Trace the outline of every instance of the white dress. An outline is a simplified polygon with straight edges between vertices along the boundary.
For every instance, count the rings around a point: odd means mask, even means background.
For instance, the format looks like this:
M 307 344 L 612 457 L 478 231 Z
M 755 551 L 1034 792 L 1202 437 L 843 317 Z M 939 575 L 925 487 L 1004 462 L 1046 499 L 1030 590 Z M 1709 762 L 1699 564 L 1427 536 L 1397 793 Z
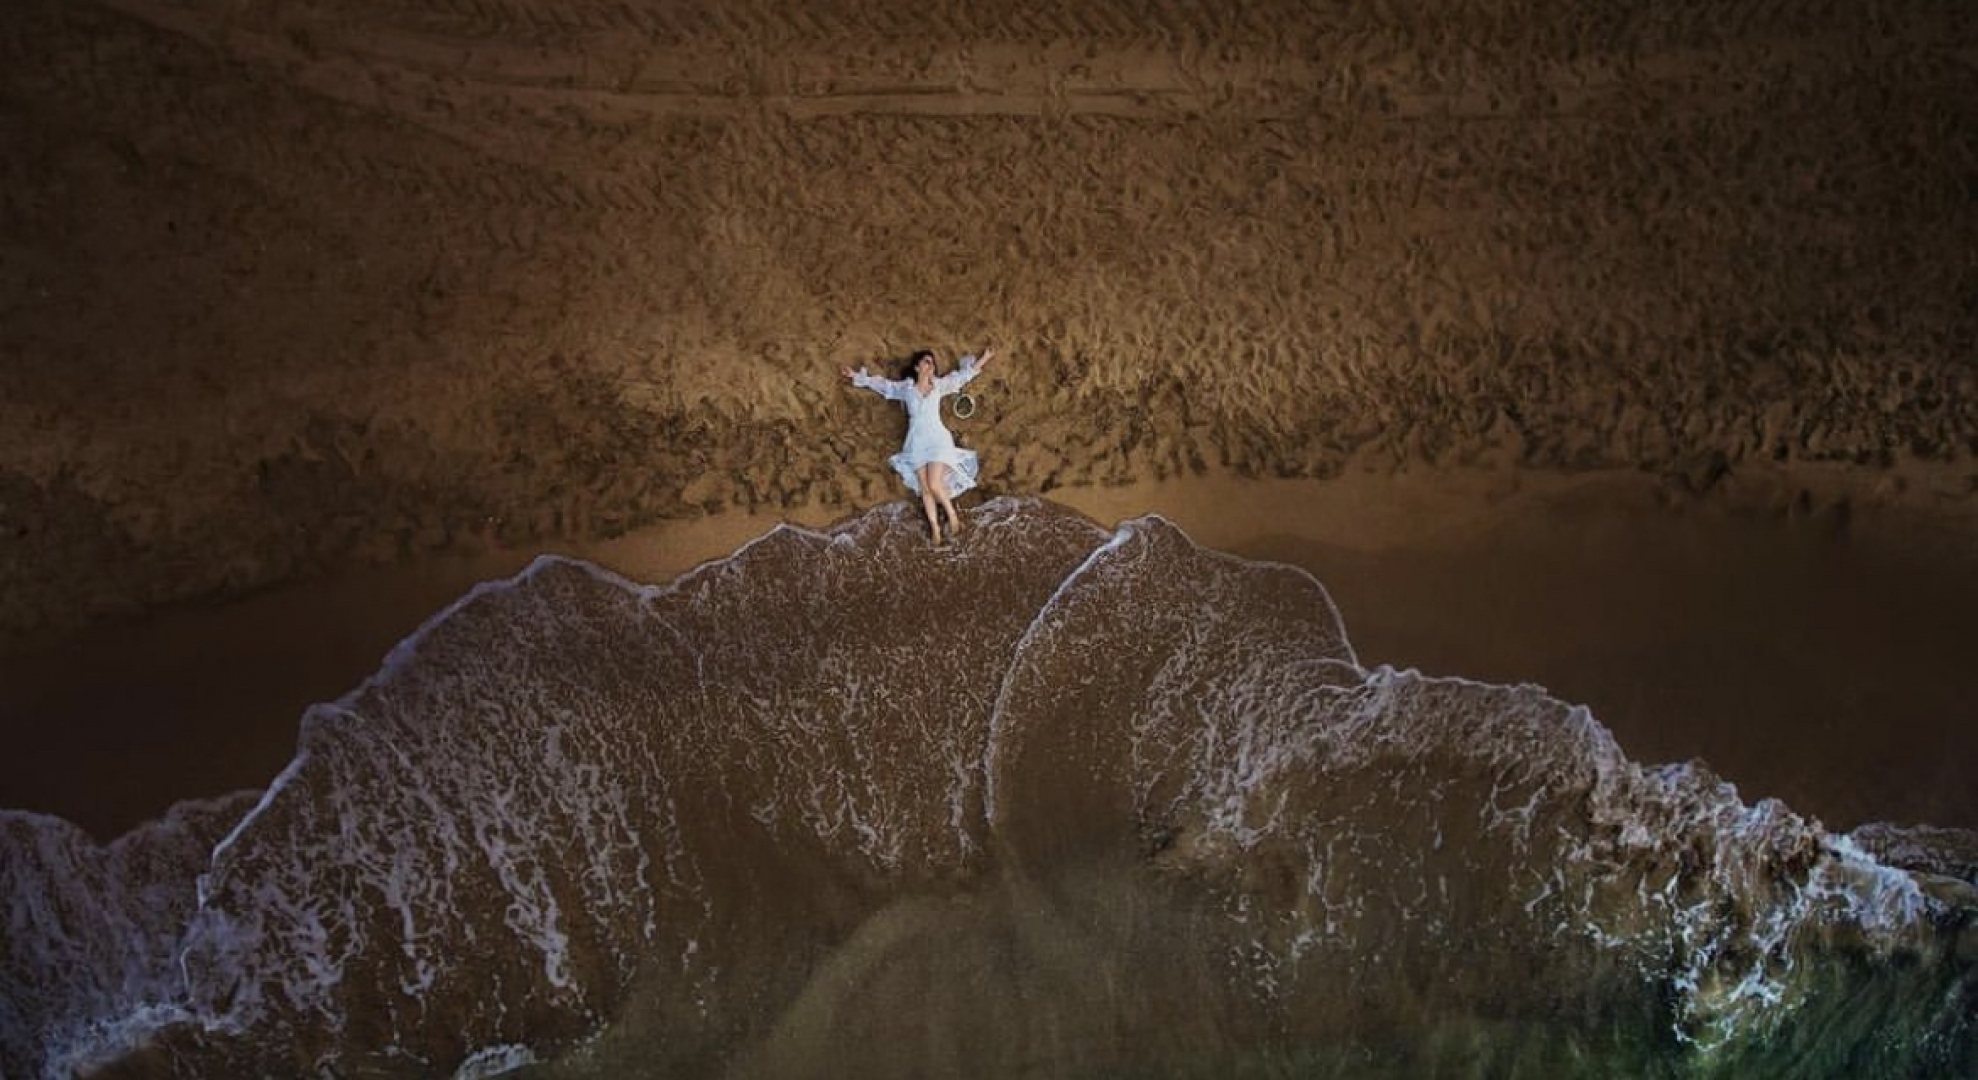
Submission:
M 948 466 L 947 486 L 950 497 L 958 496 L 976 486 L 979 463 L 976 452 L 958 446 L 941 418 L 941 400 L 960 389 L 977 375 L 976 356 L 965 355 L 956 371 L 936 378 L 928 395 L 922 396 L 913 380 L 894 381 L 867 374 L 863 369 L 853 376 L 853 384 L 901 402 L 909 416 L 909 426 L 901 451 L 889 458 L 892 466 L 916 495 L 920 494 L 919 469 L 936 460 Z

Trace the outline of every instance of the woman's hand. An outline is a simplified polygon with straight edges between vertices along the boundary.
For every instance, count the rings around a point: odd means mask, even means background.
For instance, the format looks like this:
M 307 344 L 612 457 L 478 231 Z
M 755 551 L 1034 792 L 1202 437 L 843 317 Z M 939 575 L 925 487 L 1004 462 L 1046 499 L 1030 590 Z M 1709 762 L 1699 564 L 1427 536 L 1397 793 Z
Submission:
M 995 355 L 995 350 L 991 348 L 986 350 L 977 358 L 975 367 L 979 370 L 985 368 Z
M 841 376 L 848 381 L 854 379 L 854 372 L 847 366 L 841 366 Z

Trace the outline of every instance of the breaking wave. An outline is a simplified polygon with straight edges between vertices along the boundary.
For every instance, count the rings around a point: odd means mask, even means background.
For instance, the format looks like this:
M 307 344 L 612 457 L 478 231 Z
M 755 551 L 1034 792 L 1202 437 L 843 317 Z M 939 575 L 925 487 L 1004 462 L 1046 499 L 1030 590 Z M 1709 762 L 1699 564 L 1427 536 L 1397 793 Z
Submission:
M 1360 666 L 1333 603 L 1306 573 L 1203 551 L 1158 517 L 1107 530 L 1050 503 L 998 499 L 973 512 L 958 544 L 931 551 L 904 505 L 877 509 L 824 533 L 784 527 L 665 586 L 641 586 L 579 561 L 544 557 L 514 579 L 478 587 L 401 645 L 365 685 L 304 717 L 297 756 L 265 792 L 187 805 L 105 847 L 56 818 L 0 813 L 7 933 L 0 957 L 0 1070 L 9 1077 L 144 1076 L 1097 1075 L 1978 1076 L 1978 902 L 1970 833 L 1879 827 L 1837 836 L 1771 800 L 1749 806 L 1701 765 L 1635 765 L 1590 714 L 1541 691 Z

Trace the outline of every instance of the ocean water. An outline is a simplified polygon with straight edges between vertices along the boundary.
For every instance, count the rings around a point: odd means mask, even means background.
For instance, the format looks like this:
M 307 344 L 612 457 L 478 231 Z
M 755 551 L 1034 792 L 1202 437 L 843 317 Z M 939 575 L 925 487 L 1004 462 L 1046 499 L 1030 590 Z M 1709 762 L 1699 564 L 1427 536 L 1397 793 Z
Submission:
M 1839 836 L 1772 800 L 1749 805 L 1703 766 L 1634 763 L 1592 715 L 1541 690 L 1363 666 L 1325 589 L 1302 571 L 1203 551 L 1158 517 L 1109 529 L 1039 500 L 995 500 L 972 512 L 959 544 L 931 551 L 905 505 L 882 507 L 824 533 L 783 527 L 665 586 L 641 586 L 580 562 L 546 557 L 512 580 L 481 585 L 401 644 L 368 682 L 303 717 L 297 756 L 263 791 L 186 805 L 106 846 L 54 817 L 0 811 L 0 1076 L 36 1077 L 1211 1076 L 1420 1077 L 1978 1077 L 1978 837 L 1959 830 L 1878 826 Z

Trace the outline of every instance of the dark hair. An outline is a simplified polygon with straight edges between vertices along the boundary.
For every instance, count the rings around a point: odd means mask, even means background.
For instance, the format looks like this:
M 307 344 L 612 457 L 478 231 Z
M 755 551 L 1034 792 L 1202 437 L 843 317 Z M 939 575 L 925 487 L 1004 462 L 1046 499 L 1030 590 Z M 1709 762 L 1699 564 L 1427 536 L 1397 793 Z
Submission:
M 901 363 L 901 381 L 915 381 L 917 377 L 917 368 L 919 361 L 923 358 L 935 361 L 935 355 L 932 350 L 922 349 L 913 352 Z

